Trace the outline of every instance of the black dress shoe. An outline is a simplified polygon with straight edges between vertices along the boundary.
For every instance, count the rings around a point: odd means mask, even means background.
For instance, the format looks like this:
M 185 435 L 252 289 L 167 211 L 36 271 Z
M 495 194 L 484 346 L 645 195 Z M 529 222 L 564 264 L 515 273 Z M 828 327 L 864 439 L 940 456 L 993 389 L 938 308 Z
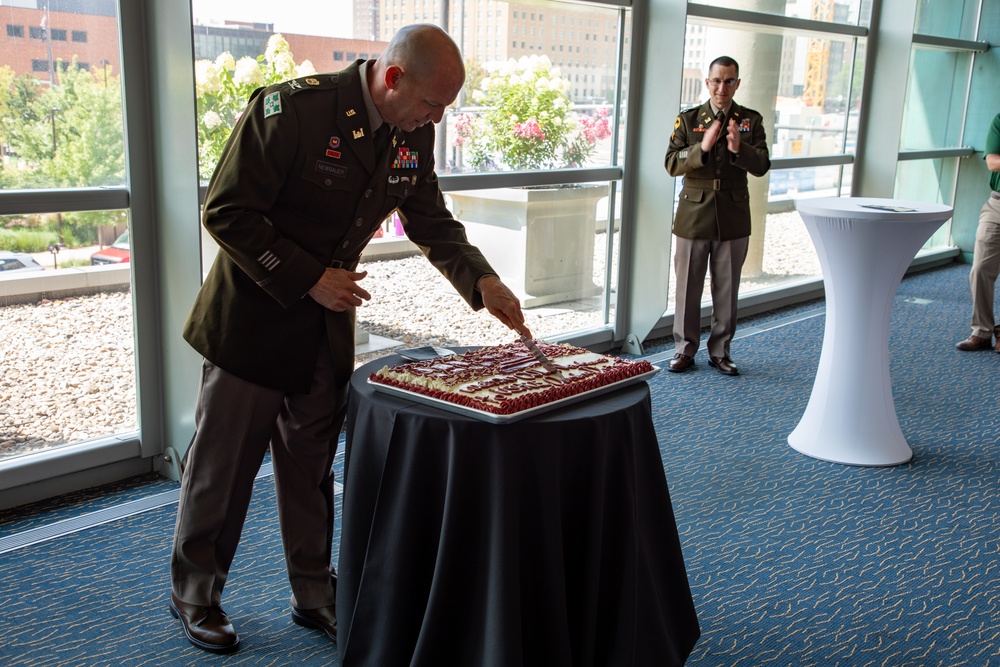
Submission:
M 182 601 L 172 593 L 170 604 L 171 614 L 182 622 L 183 631 L 190 643 L 203 650 L 216 653 L 229 653 L 238 650 L 240 640 L 231 622 L 219 605 L 201 606 L 188 604 Z
M 685 371 L 694 366 L 694 358 L 680 353 L 676 353 L 668 364 L 667 367 L 668 371 L 677 373 Z
M 992 347 L 992 343 L 991 338 L 983 338 L 973 334 L 966 339 L 956 344 L 956 349 L 963 351 L 972 351 L 987 350 Z M 1000 345 L 1000 340 L 998 340 L 998 345 Z
M 738 369 L 732 360 L 728 356 L 723 357 L 709 356 L 709 365 L 715 368 L 722 374 L 730 376 L 735 376 L 739 374 Z
M 329 606 L 316 609 L 300 609 L 293 606 L 291 609 L 292 618 L 295 623 L 306 628 L 322 630 L 330 640 L 336 642 L 337 636 L 337 624 L 334 606 Z

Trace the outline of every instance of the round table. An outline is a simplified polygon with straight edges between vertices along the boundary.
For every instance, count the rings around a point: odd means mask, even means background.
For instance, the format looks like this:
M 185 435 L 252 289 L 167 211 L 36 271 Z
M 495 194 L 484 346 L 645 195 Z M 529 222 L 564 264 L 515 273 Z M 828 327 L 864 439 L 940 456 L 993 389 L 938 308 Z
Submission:
M 366 381 L 371 371 L 405 361 L 394 354 L 358 368 L 351 379 L 344 473 L 344 494 L 337 591 L 338 647 L 340 665 L 382 667 L 489 667 L 573 665 L 682 665 L 700 634 L 651 415 L 650 391 L 645 382 L 516 422 L 496 424 L 378 391 Z
M 913 454 L 902 433 L 896 415 L 889 372 L 889 322 L 894 296 L 905 272 L 920 247 L 952 214 L 952 207 L 933 203 L 871 198 L 824 198 L 796 200 L 796 206 L 815 246 L 821 266 L 826 297 L 826 320 L 822 350 L 813 389 L 803 417 L 787 439 L 791 447 L 802 453 L 825 461 L 862 466 L 890 466 L 908 462 Z

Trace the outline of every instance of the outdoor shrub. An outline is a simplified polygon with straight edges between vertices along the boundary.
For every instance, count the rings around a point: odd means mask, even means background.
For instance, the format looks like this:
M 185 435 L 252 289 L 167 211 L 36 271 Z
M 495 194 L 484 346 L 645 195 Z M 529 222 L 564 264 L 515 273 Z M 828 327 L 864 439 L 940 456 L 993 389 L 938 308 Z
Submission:
M 5 229 L 0 229 L 0 249 L 17 252 L 37 253 L 47 250 L 49 246 L 58 242 L 58 237 L 54 232 L 22 229 L 17 230 Z

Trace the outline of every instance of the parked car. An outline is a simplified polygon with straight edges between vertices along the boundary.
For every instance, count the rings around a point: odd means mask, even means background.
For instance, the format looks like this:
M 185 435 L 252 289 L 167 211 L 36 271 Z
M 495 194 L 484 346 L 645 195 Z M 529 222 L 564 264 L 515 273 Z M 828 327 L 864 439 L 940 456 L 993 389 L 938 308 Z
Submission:
M 15 272 L 39 271 L 44 269 L 30 254 L 10 251 L 0 251 L 0 276 L 5 276 Z
M 122 263 L 130 261 L 130 255 L 129 232 L 126 230 L 109 246 L 92 254 L 90 258 L 91 265 L 101 265 Z

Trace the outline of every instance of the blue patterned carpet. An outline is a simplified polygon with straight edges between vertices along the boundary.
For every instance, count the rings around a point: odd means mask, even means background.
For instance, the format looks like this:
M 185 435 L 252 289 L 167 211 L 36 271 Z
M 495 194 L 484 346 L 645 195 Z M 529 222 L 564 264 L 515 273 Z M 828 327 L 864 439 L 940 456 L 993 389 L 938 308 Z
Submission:
M 820 352 L 824 322 L 821 301 L 748 320 L 732 350 L 743 375 L 725 378 L 707 366 L 703 351 L 694 370 L 680 376 L 664 372 L 651 379 L 657 431 L 702 632 L 688 666 L 816 666 L 943 667 L 1000 665 L 1000 391 L 1000 354 L 956 352 L 953 344 L 969 334 L 968 265 L 952 265 L 906 278 L 897 295 L 891 322 L 891 373 L 899 422 L 915 456 L 909 464 L 888 468 L 857 468 L 814 460 L 791 449 L 785 440 L 805 409 Z M 169 549 L 175 511 L 173 504 L 0 554 L 0 665 L 337 665 L 336 649 L 318 634 L 291 624 L 271 478 L 257 481 L 257 492 L 224 602 L 245 643 L 235 656 L 210 656 L 188 645 L 167 610 Z M 146 478 L 0 514 L 0 538 L 152 494 L 176 492 L 175 483 Z M 648 356 L 668 354 L 673 344 L 663 341 L 649 345 Z

